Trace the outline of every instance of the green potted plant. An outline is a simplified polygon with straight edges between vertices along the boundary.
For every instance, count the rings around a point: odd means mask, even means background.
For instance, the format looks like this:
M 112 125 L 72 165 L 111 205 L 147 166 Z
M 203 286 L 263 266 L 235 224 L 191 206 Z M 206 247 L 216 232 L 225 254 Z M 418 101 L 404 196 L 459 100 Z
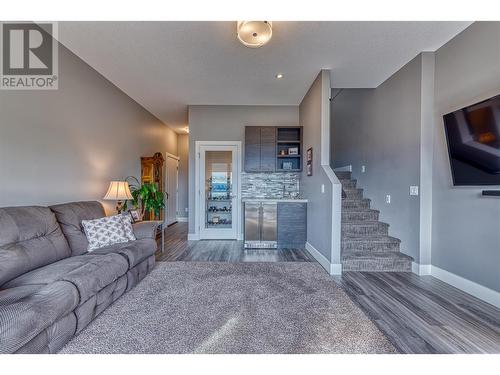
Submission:
M 141 220 L 147 212 L 153 217 L 159 217 L 161 209 L 165 208 L 164 195 L 157 188 L 156 184 L 148 183 L 141 184 L 138 179 L 132 176 L 128 176 L 125 180 L 129 183 L 130 190 L 133 198 L 132 200 L 132 204 L 135 209 L 139 209 L 141 214 Z M 124 210 L 127 210 L 127 201 L 124 204 Z

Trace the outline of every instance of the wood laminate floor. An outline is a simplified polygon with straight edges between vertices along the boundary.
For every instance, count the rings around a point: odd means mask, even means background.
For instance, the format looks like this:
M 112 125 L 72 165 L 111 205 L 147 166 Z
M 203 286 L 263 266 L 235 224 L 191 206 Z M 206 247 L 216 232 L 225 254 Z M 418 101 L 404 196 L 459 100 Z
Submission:
M 338 280 L 348 294 L 365 312 L 386 335 L 400 352 L 405 353 L 500 353 L 500 310 L 431 276 L 419 276 L 412 273 L 366 272 L 346 272 Z
M 156 257 L 157 261 L 207 261 L 230 262 L 266 262 L 301 261 L 309 262 L 314 260 L 305 249 L 243 249 L 243 241 L 227 240 L 211 240 L 187 241 L 188 227 L 188 223 L 180 222 L 166 228 L 165 233 L 165 249 L 164 253 L 157 252 Z
M 500 353 L 500 310 L 431 276 L 418 276 L 412 273 L 380 272 L 345 272 L 342 276 L 334 278 L 344 289 L 352 300 L 356 302 L 401 353 Z M 165 253 L 157 253 L 157 261 L 219 261 L 234 262 L 257 261 L 315 261 L 306 251 L 299 249 L 265 250 L 244 250 L 241 241 L 187 241 L 187 223 L 178 223 L 166 229 L 165 244 Z

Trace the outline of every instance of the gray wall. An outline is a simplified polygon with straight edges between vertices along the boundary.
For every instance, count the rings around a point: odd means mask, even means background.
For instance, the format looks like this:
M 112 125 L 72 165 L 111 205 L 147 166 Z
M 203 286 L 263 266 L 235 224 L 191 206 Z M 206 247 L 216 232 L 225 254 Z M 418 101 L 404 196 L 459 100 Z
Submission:
M 189 139 L 189 233 L 195 233 L 195 227 L 194 206 L 195 198 L 195 141 L 242 141 L 244 144 L 244 126 L 294 126 L 299 125 L 298 106 L 213 106 L 197 105 L 195 106 L 189 106 L 189 126 L 190 130 Z
M 321 164 L 321 149 L 322 131 L 321 127 L 322 105 L 322 82 L 320 73 L 313 83 L 304 97 L 300 105 L 299 114 L 300 123 L 304 128 L 303 137 L 304 155 L 311 146 L 313 149 L 313 175 L 308 177 L 305 165 L 307 159 L 304 158 L 304 168 L 301 178 L 301 188 L 304 198 L 308 198 L 307 215 L 307 242 L 317 250 L 330 262 L 332 261 L 331 257 L 332 223 L 332 184 L 325 172 Z M 325 189 L 324 193 L 321 192 L 321 185 L 324 185 Z
M 419 196 L 409 196 L 409 185 L 420 185 L 420 133 L 421 111 L 421 68 L 422 56 L 419 55 L 377 88 L 373 89 L 346 89 L 336 96 L 331 105 L 332 143 L 332 164 L 334 168 L 349 165 L 353 166 L 353 177 L 357 179 L 359 187 L 364 188 L 364 197 L 372 199 L 372 208 L 380 210 L 380 220 L 390 224 L 390 235 L 402 239 L 401 251 L 419 260 Z M 387 194 L 391 195 L 391 204 L 385 204 L 385 198 Z M 366 165 L 366 173 L 361 173 L 361 165 Z
M 500 93 L 500 22 L 479 22 L 472 25 L 436 52 L 435 61 L 435 119 L 433 184 L 432 264 L 438 267 L 500 292 L 500 199 L 480 197 L 481 188 L 463 187 L 453 187 L 442 120 L 442 115 Z
M 178 217 L 187 217 L 188 215 L 187 208 L 188 210 L 188 182 L 189 178 L 188 174 L 189 168 L 189 134 L 179 134 L 177 140 L 178 154 L 176 155 L 180 158 L 179 162 L 178 181 Z
M 177 154 L 177 135 L 164 124 L 144 109 L 70 51 L 59 45 L 59 89 L 54 91 L 0 91 L 0 206 L 21 205 L 45 205 L 68 201 L 101 199 L 105 193 L 110 180 L 121 179 L 129 175 L 140 176 L 140 156 L 151 155 L 159 150 Z M 109 213 L 115 203 L 106 204 Z

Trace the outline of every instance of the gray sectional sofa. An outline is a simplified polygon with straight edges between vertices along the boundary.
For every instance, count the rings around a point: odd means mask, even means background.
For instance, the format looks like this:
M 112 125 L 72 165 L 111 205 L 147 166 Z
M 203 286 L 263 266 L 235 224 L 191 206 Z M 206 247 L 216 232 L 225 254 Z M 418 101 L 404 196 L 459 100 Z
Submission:
M 78 333 L 113 302 L 139 282 L 154 267 L 157 245 L 155 239 L 157 222 L 142 222 L 133 225 L 136 240 L 99 249 L 92 252 L 87 252 L 87 241 L 80 221 L 105 217 L 104 209 L 99 202 L 75 202 L 48 207 L 37 206 L 0 208 L 0 353 L 53 353 L 59 351 L 74 335 Z

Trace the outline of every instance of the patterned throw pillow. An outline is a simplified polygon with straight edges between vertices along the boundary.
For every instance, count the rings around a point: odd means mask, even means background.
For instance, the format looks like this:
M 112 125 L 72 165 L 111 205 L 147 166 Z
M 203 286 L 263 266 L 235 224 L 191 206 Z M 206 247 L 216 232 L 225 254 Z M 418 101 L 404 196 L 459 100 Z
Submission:
M 103 247 L 118 243 L 128 242 L 130 240 L 126 237 L 123 221 L 120 214 L 115 216 L 105 217 L 93 220 L 82 220 L 82 225 L 89 243 L 88 247 L 88 251 L 92 251 Z
M 132 224 L 132 218 L 129 213 L 125 213 L 120 215 L 121 217 L 125 233 L 126 236 L 129 241 L 135 241 L 136 239 L 133 229 Z

